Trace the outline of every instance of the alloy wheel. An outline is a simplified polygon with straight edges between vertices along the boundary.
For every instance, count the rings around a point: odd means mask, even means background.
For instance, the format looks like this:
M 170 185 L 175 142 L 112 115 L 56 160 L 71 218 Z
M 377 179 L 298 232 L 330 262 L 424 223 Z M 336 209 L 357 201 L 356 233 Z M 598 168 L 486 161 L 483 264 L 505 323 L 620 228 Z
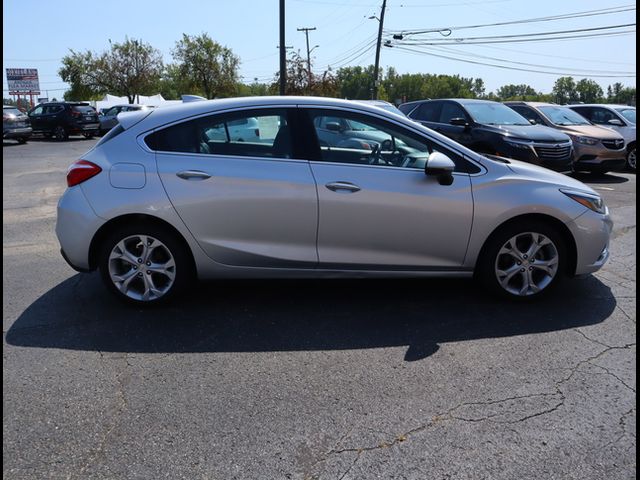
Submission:
M 501 287 L 510 294 L 521 297 L 531 296 L 542 291 L 552 282 L 558 271 L 559 261 L 558 249 L 551 239 L 544 235 L 536 232 L 523 232 L 512 237 L 499 249 L 495 262 L 495 275 Z
M 148 235 L 132 235 L 121 240 L 112 248 L 108 261 L 108 268 L 110 279 L 118 290 L 126 296 L 134 300 L 145 302 L 157 300 L 169 292 L 174 284 L 176 276 L 176 263 L 174 257 L 168 247 L 158 239 Z
M 627 163 L 630 168 L 635 171 L 636 169 L 636 148 L 634 148 L 628 153 L 627 158 Z

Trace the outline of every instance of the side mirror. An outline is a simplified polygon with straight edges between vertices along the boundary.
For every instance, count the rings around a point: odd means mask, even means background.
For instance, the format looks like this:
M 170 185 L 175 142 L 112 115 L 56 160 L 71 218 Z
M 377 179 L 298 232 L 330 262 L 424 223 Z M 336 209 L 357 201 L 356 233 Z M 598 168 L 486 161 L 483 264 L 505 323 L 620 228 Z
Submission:
M 528 119 L 530 124 L 535 125 L 537 125 L 538 122 L 534 119 Z
M 329 122 L 327 123 L 326 124 L 326 129 L 330 131 L 336 132 L 340 132 L 341 130 L 340 124 L 336 122 Z
M 618 126 L 624 126 L 624 124 L 621 120 L 617 119 L 609 119 L 607 123 L 611 125 Z
M 470 125 L 469 124 L 465 118 L 464 118 L 456 117 L 458 118 L 453 118 L 450 120 L 450 124 L 452 125 L 468 127 Z
M 455 169 L 455 163 L 446 155 L 440 152 L 434 151 L 428 157 L 425 167 L 425 174 L 428 176 L 435 176 L 441 185 L 451 185 L 453 182 L 453 172 Z

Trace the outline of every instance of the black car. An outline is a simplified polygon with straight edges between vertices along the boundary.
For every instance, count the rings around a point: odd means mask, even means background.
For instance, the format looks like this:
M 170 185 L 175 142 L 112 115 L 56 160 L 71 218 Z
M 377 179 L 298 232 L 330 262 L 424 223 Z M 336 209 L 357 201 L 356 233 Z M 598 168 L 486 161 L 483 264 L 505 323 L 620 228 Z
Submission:
M 443 99 L 417 102 L 412 102 L 412 108 L 406 113 L 408 117 L 418 121 L 425 126 L 441 133 L 477 152 L 520 160 L 539 165 L 558 171 L 571 171 L 573 156 L 573 146 L 569 136 L 549 127 L 531 124 L 528 120 L 510 108 L 498 102 L 470 99 Z
M 32 133 L 31 123 L 28 116 L 22 112 L 17 107 L 5 105 L 3 107 L 3 139 L 14 139 L 21 143 L 26 143 Z
M 30 110 L 28 114 L 32 124 L 33 132 L 44 134 L 47 138 L 52 136 L 59 140 L 66 140 L 70 135 L 77 134 L 90 138 L 97 134 L 100 126 L 98 116 L 96 110 L 87 103 L 75 102 L 51 102 L 41 104 Z

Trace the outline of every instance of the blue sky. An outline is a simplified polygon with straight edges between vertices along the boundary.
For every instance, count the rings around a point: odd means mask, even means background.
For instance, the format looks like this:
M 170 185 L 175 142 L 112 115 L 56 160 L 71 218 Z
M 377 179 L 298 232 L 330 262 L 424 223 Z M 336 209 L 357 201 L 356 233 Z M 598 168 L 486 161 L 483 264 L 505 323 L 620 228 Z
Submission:
M 246 81 L 270 81 L 278 68 L 278 0 L 182 1 L 117 0 L 94 2 L 67 0 L 52 2 L 33 0 L 5 0 L 3 4 L 3 68 L 38 68 L 42 91 L 49 90 L 49 98 L 62 96 L 65 86 L 57 74 L 61 58 L 72 49 L 101 51 L 107 49 L 109 40 L 122 41 L 127 36 L 140 39 L 160 49 L 166 62 L 171 62 L 171 50 L 183 33 L 194 35 L 206 32 L 215 40 L 233 50 L 241 59 L 241 74 Z M 489 92 L 509 83 L 526 83 L 541 91 L 548 92 L 559 75 L 532 73 L 532 69 L 571 73 L 577 79 L 603 72 L 635 72 L 635 33 L 629 35 L 532 43 L 450 46 L 429 52 L 449 57 L 454 50 L 458 57 L 482 63 L 494 62 L 481 56 L 544 66 L 545 68 L 510 64 L 528 71 L 506 70 L 388 48 L 382 48 L 381 65 L 384 69 L 391 66 L 401 73 L 410 72 L 449 74 L 483 78 Z M 365 48 L 377 33 L 378 21 L 367 17 L 380 14 L 381 0 L 287 0 L 286 43 L 305 54 L 305 36 L 295 28 L 316 27 L 310 34 L 310 46 L 319 45 L 312 54 L 314 72 L 333 67 L 373 64 L 375 48 Z M 636 4 L 626 0 L 607 2 L 588 0 L 464 0 L 389 0 L 384 29 L 397 30 L 439 28 L 501 22 Z M 512 26 L 502 26 L 454 32 L 451 36 L 505 35 L 556 30 L 568 30 L 635 23 L 635 10 L 622 13 Z M 635 78 L 608 78 L 590 77 L 606 89 L 607 85 L 617 81 L 635 87 Z M 444 38 L 436 32 L 422 38 Z M 3 73 L 3 89 L 7 89 L 6 77 Z

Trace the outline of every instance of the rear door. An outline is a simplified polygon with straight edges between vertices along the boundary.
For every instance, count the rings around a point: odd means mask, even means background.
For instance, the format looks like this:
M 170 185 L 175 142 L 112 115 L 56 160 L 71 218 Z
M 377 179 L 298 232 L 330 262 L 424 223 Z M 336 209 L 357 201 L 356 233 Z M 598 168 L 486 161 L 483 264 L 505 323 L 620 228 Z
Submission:
M 146 142 L 156 153 L 158 172 L 168 195 L 177 212 L 207 255 L 219 263 L 237 266 L 314 268 L 317 264 L 316 238 L 317 230 L 317 196 L 315 184 L 308 160 L 303 158 L 295 141 L 297 128 L 295 107 L 285 108 L 258 108 L 205 116 L 162 129 L 147 137 Z M 258 137 L 251 141 L 234 139 L 230 133 L 234 125 L 245 120 L 258 123 Z

